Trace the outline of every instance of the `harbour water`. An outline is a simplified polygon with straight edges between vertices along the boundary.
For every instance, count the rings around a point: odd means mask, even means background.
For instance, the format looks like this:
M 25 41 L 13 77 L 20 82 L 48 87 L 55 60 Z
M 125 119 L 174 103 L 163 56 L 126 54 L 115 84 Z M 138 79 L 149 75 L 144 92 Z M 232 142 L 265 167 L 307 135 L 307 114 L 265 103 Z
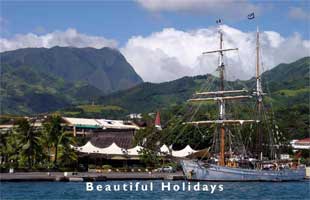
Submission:
M 142 200 L 151 199 L 187 199 L 246 199 L 282 199 L 309 199 L 310 195 L 310 181 L 292 182 L 281 182 L 277 183 L 261 182 L 227 182 L 223 183 L 217 182 L 200 182 L 200 189 L 202 189 L 202 185 L 208 185 L 205 187 L 209 187 L 208 191 L 194 191 L 192 187 L 188 192 L 188 182 L 182 181 L 155 181 L 118 181 L 93 182 L 94 189 L 98 185 L 102 185 L 104 187 L 108 185 L 112 187 L 115 185 L 133 184 L 133 189 L 137 182 L 139 182 L 140 187 L 142 184 L 148 185 L 153 184 L 153 190 L 143 191 L 116 191 L 98 191 L 95 189 L 92 191 L 86 191 L 86 182 L 1 182 L 0 188 L 1 192 L 1 199 L 38 199 L 42 200 L 47 199 L 73 199 L 77 200 L 80 199 L 84 200 L 89 199 L 144 199 Z M 224 190 L 215 189 L 213 193 L 211 193 L 211 185 L 217 185 L 217 189 L 221 184 Z M 162 190 L 162 185 L 167 185 L 170 183 L 171 189 L 169 192 L 167 186 L 163 192 Z M 177 192 L 172 187 L 176 185 L 180 185 L 176 189 L 180 188 Z M 191 182 L 190 186 L 194 186 L 198 182 Z M 186 191 L 182 190 L 182 185 L 185 185 Z

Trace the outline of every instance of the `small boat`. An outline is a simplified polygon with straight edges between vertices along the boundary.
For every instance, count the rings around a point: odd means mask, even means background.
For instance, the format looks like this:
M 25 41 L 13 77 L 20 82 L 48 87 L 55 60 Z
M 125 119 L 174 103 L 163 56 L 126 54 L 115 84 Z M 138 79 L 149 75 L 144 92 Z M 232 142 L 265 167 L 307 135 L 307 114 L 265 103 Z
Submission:
M 219 53 L 219 64 L 217 69 L 219 72 L 219 91 L 205 92 L 199 92 L 194 95 L 201 97 L 191 99 L 188 101 L 192 102 L 215 101 L 218 105 L 218 110 L 219 112 L 218 119 L 214 120 L 196 121 L 187 122 L 185 123 L 198 126 L 203 125 L 212 125 L 217 127 L 217 135 L 219 143 L 219 151 L 216 155 L 216 159 L 203 160 L 185 159 L 180 161 L 184 174 L 188 180 L 219 181 L 293 181 L 304 180 L 306 173 L 305 166 L 288 164 L 282 165 L 280 168 L 277 160 L 270 161 L 266 161 L 266 157 L 263 157 L 263 150 L 267 145 L 263 145 L 262 136 L 262 130 L 261 126 L 262 120 L 263 97 L 264 93 L 261 84 L 260 63 L 259 59 L 260 57 L 259 32 L 257 27 L 256 42 L 256 87 L 253 93 L 249 95 L 247 90 L 225 90 L 224 85 L 225 84 L 224 77 L 225 66 L 224 61 L 224 52 L 238 50 L 237 48 L 223 49 L 223 33 L 220 25 L 219 27 L 220 45 L 218 50 L 206 52 L 203 54 L 214 53 Z M 227 157 L 227 153 L 225 150 L 225 138 L 228 134 L 228 129 L 232 126 L 241 126 L 244 124 L 256 124 L 257 130 L 256 146 L 255 153 L 250 155 L 255 155 L 255 158 L 245 158 L 230 161 L 228 157 L 231 158 L 232 154 L 231 149 Z M 233 101 L 252 98 L 253 96 L 255 98 L 256 108 L 256 119 L 246 119 L 242 120 L 230 119 L 225 110 L 225 103 Z M 246 162 L 252 165 L 251 167 L 243 167 L 241 162 Z

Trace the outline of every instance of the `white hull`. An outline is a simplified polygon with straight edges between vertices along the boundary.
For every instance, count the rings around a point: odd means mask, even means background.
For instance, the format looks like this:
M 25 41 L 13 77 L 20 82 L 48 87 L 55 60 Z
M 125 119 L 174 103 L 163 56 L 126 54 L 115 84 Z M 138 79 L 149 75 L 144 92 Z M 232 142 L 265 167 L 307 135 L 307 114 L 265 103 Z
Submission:
M 215 165 L 210 165 L 207 167 L 202 166 L 202 163 L 192 160 L 182 160 L 181 164 L 185 175 L 188 180 L 194 180 L 217 181 L 299 181 L 304 179 L 306 175 L 306 171 L 305 168 L 299 168 L 295 170 L 291 169 L 275 170 L 259 170 L 238 168 L 234 168 L 226 167 Z

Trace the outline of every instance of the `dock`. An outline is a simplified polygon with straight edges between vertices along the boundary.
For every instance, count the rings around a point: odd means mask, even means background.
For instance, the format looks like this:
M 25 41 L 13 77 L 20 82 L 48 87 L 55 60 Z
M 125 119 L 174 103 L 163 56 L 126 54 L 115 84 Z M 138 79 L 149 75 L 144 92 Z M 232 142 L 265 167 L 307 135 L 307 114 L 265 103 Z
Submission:
M 0 173 L 0 182 L 26 182 L 47 181 L 54 182 L 52 181 L 65 182 L 73 182 L 104 181 L 139 180 L 184 180 L 183 172 L 169 173 L 159 173 L 137 172 L 119 172 L 99 173 L 79 172 L 75 173 L 61 172 L 19 172 L 15 173 Z

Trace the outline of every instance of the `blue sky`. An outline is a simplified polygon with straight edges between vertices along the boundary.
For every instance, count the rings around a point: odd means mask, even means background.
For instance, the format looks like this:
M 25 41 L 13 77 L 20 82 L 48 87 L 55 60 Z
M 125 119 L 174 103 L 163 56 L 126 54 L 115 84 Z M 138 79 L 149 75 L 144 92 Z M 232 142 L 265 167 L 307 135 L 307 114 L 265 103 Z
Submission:
M 267 70 L 279 64 L 292 62 L 304 56 L 310 56 L 310 1 L 279 1 L 263 0 L 257 1 L 237 0 L 156 0 L 114 1 L 95 0 L 97 1 L 72 0 L 64 1 L 18 1 L 14 0 L 6 1 L 0 0 L 0 52 L 30 47 L 44 47 L 49 48 L 55 46 L 91 47 L 95 48 L 110 47 L 118 49 L 141 77 L 146 81 L 155 82 L 169 81 L 185 76 L 191 76 L 208 73 L 213 73 L 217 64 L 217 56 L 202 57 L 201 52 L 210 49 L 218 48 L 217 28 L 215 21 L 220 17 L 224 22 L 223 28 L 227 46 L 239 48 L 238 55 L 231 56 L 227 55 L 228 64 L 233 66 L 231 70 L 227 67 L 232 79 L 247 79 L 253 76 L 253 66 L 255 55 L 255 36 L 256 26 L 259 25 L 261 31 L 262 61 Z M 250 12 L 255 12 L 255 20 L 248 20 L 247 16 Z
M 4 22 L 3 29 L 1 32 L 2 37 L 11 37 L 17 34 L 23 34 L 31 32 L 41 34 L 57 30 L 64 30 L 68 28 L 74 28 L 83 33 L 94 35 L 103 36 L 107 38 L 113 38 L 123 45 L 131 36 L 138 35 L 145 36 L 154 32 L 159 31 L 167 27 L 173 27 L 177 29 L 184 30 L 194 29 L 211 26 L 215 24 L 215 20 L 222 15 L 220 12 L 211 14 L 206 13 L 184 12 L 173 12 L 166 11 L 160 12 L 154 12 L 150 11 L 137 2 L 133 1 L 93 1 L 89 2 L 83 1 L 69 1 L 65 2 L 55 1 L 45 1 L 41 2 L 37 1 L 1 1 L 1 17 Z M 253 1 L 252 4 L 261 6 L 263 10 L 256 18 L 254 22 L 249 22 L 245 16 L 240 16 L 241 19 L 235 20 L 224 16 L 223 20 L 232 26 L 245 31 L 249 31 L 255 29 L 256 24 L 260 25 L 261 29 L 266 30 L 274 30 L 285 36 L 291 35 L 295 32 L 299 33 L 305 38 L 309 38 L 309 20 L 294 18 L 289 16 L 289 12 L 292 7 L 297 7 L 303 9 L 304 11 L 309 10 L 309 1 Z

